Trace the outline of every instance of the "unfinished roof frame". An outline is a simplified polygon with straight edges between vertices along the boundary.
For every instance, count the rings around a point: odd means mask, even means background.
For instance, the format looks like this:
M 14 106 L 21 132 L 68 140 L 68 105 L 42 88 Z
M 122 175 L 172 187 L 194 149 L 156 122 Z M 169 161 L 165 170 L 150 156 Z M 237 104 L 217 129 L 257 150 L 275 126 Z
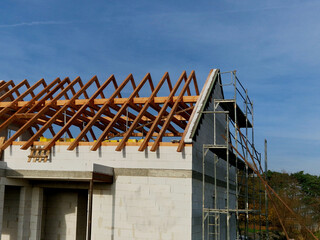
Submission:
M 112 75 L 100 85 L 97 75 L 84 84 L 80 76 L 71 81 L 68 77 L 63 79 L 57 78 L 49 84 L 42 78 L 31 86 L 26 79 L 16 85 L 12 80 L 5 82 L 0 82 L 0 92 L 5 92 L 0 98 L 0 118 L 2 122 L 0 126 L 0 131 L 4 130 L 12 125 L 20 126 L 17 131 L 6 139 L 0 148 L 3 151 L 27 131 L 32 136 L 22 143 L 21 149 L 27 149 L 32 146 L 47 132 L 53 136 L 44 146 L 45 151 L 52 148 L 66 134 L 73 140 L 68 147 L 68 150 L 73 150 L 83 141 L 89 142 L 88 133 L 93 140 L 92 151 L 96 151 L 104 141 L 114 138 L 122 138 L 115 149 L 120 152 L 126 145 L 130 137 L 140 137 L 144 138 L 138 150 L 143 152 L 148 145 L 152 144 L 151 151 L 156 151 L 164 137 L 182 137 L 192 114 L 195 104 L 199 97 L 199 91 L 194 70 L 188 75 L 185 70 L 173 87 L 167 71 L 155 87 L 150 74 L 148 72 L 137 86 L 133 77 L 130 73 L 119 86 L 114 75 Z M 169 95 L 161 97 L 156 96 L 164 86 L 166 81 L 169 89 Z M 130 84 L 133 90 L 128 98 L 122 97 L 123 89 Z M 109 98 L 105 96 L 104 90 L 112 84 L 115 90 Z M 140 97 L 141 91 L 144 87 L 150 88 L 151 94 L 147 97 Z M 80 133 L 73 137 L 74 132 L 70 130 L 71 126 L 80 128 Z M 89 97 L 88 88 L 96 88 L 93 94 Z M 191 93 L 191 82 L 194 83 L 193 91 L 195 95 Z M 94 128 L 100 129 L 102 133 L 98 135 Z M 54 125 L 60 126 L 59 131 L 55 129 Z M 81 90 L 75 90 L 78 85 Z M 130 108 L 137 114 L 129 111 Z

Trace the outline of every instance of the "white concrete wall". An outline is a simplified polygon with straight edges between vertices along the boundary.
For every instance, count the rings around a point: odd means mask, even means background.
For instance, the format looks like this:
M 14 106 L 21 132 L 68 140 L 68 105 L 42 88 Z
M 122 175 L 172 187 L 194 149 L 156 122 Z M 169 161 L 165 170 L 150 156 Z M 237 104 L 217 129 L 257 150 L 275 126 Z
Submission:
M 32 188 L 30 187 L 21 187 L 20 192 L 19 206 L 18 225 L 18 234 L 17 239 L 20 240 L 28 239 L 30 235 L 30 220 L 31 214 Z
M 139 146 L 127 146 L 123 151 L 119 152 L 115 151 L 116 146 L 102 146 L 98 151 L 90 151 L 90 146 L 80 146 L 72 151 L 68 151 L 66 146 L 60 145 L 56 145 L 51 152 L 51 156 L 49 162 L 27 162 L 31 150 L 21 150 L 19 145 L 12 145 L 4 151 L 4 158 L 8 168 L 17 170 L 21 169 L 28 170 L 48 170 L 71 171 L 92 171 L 92 167 L 93 163 L 99 164 L 116 168 L 136 168 L 159 169 L 192 169 L 192 147 L 185 147 L 184 152 L 177 152 L 177 146 L 161 146 L 158 151 L 152 152 L 148 150 L 141 152 L 138 151 Z
M 4 202 L 3 215 L 2 214 L 3 220 L 1 238 L 1 240 L 9 240 L 18 239 L 18 230 L 19 210 L 20 188 L 18 187 L 9 187 L 7 186 L 5 190 Z
M 2 232 L 3 220 L 4 204 L 5 190 L 5 186 L 3 183 L 2 185 L 0 180 L 0 239 L 1 239 Z
M 41 236 L 41 223 L 42 219 L 43 203 L 43 189 L 38 187 L 33 187 L 32 190 L 31 212 L 30 219 L 30 239 L 35 240 L 39 240 Z
M 76 240 L 77 213 L 77 204 L 78 196 L 76 192 L 59 191 L 57 190 L 52 191 L 48 190 L 45 195 L 44 202 L 43 216 L 42 227 L 43 229 L 41 239 L 46 240 L 55 240 L 59 239 L 64 240 Z
M 158 177 L 136 176 L 118 176 L 114 184 L 104 187 L 101 185 L 94 189 L 93 206 L 93 239 L 115 239 L 119 240 L 136 239 L 169 239 L 191 239 L 191 207 L 192 203 L 191 190 L 191 184 L 192 182 L 190 178 L 172 178 Z
M 114 184 L 105 189 L 95 189 L 93 201 L 93 239 L 101 239 L 107 236 L 117 239 L 191 239 L 191 217 L 192 205 L 191 198 L 192 185 L 191 174 L 187 178 L 136 176 L 124 176 L 125 174 L 117 177 Z M 9 169 L 18 170 L 47 170 L 70 171 L 91 171 L 94 163 L 121 169 L 150 169 L 159 170 L 166 169 L 187 170 L 192 171 L 192 148 L 187 146 L 182 153 L 177 153 L 177 147 L 161 146 L 157 152 L 146 151 L 138 152 L 138 146 L 128 146 L 121 152 L 115 152 L 115 146 L 102 146 L 100 150 L 94 152 L 90 151 L 90 146 L 80 146 L 73 151 L 67 151 L 67 146 L 56 145 L 52 152 L 50 160 L 46 163 L 32 162 L 27 162 L 30 151 L 20 150 L 20 146 L 13 145 L 5 150 L 5 160 Z M 52 232 L 45 226 L 42 235 L 47 239 L 53 239 L 53 235 L 61 234 L 55 224 L 61 222 L 58 216 L 51 216 L 55 220 L 51 225 Z M 74 226 L 76 213 L 70 213 L 73 220 L 66 224 L 68 239 L 73 239 Z M 56 199 L 55 211 L 59 211 L 60 207 L 64 209 L 64 201 Z M 30 233 L 36 236 L 36 229 L 32 229 Z

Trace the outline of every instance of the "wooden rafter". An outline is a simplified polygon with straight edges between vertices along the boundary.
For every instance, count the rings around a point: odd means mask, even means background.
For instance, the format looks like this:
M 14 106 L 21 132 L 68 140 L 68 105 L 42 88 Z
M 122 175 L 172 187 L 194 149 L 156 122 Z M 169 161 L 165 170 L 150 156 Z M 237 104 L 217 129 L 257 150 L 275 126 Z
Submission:
M 54 144 L 63 134 L 73 123 L 81 114 L 88 106 L 92 101 L 94 99 L 100 94 L 101 94 L 103 90 L 107 87 L 114 77 L 113 75 L 111 76 L 110 76 L 108 80 L 105 81 L 91 97 L 88 101 L 88 103 L 83 105 L 77 112 L 64 126 L 52 139 L 44 148 L 47 149 L 51 148 Z M 95 76 L 90 80 L 97 80 L 97 77 Z M 81 133 L 83 130 L 82 128 L 82 130 Z
M 18 130 L 0 145 L 2 151 L 16 140 L 26 132 L 30 135 L 29 139 L 22 144 L 22 149 L 28 149 L 43 136 L 53 136 L 44 146 L 43 150 L 49 150 L 59 141 L 66 140 L 63 136 L 72 139 L 67 150 L 73 150 L 82 141 L 94 141 L 91 150 L 96 151 L 106 139 L 121 139 L 116 147 L 117 152 L 122 150 L 131 137 L 139 137 L 140 151 L 145 149 L 150 141 L 154 141 L 151 150 L 155 151 L 162 140 L 169 141 L 179 139 L 183 136 L 192 116 L 195 104 L 199 98 L 199 92 L 194 72 L 188 77 L 184 70 L 173 87 L 169 74 L 165 73 L 159 82 L 155 86 L 149 72 L 141 81 L 136 83 L 132 74 L 128 75 L 123 82 L 118 84 L 113 74 L 101 84 L 96 76 L 84 83 L 79 76 L 71 81 L 68 77 L 63 79 L 57 78 L 48 85 L 44 79 L 41 79 L 30 86 L 28 81 L 24 80 L 16 85 L 11 80 L 7 82 L 0 82 L 0 131 L 4 130 L 12 125 L 18 126 Z M 168 96 L 157 96 L 159 92 L 163 92 L 164 84 L 167 89 Z M 106 90 L 108 86 L 114 87 L 115 91 L 108 95 Z M 130 84 L 133 90 L 129 93 L 122 90 Z M 194 79 L 194 88 L 190 83 Z M 145 93 L 146 86 L 150 94 Z M 77 128 L 80 133 L 75 133 Z
M 13 93 L 16 92 L 18 96 L 19 95 L 20 95 L 19 91 L 17 90 L 20 88 L 24 85 L 27 87 L 28 87 L 26 78 L 25 80 L 24 80 L 17 85 L 15 86 L 0 97 L 0 102 L 4 101 L 6 99 L 10 96 L 12 96 Z
M 68 150 L 73 150 L 77 145 L 83 137 L 91 128 L 100 117 L 101 115 L 105 110 L 108 106 L 108 103 L 105 103 L 102 108 L 100 108 L 96 114 L 93 117 L 87 124 L 81 132 L 77 137 L 73 143 L 69 146 Z M 111 81 L 107 81 L 101 88 L 101 90 L 96 91 L 96 95 L 97 95 L 110 83 L 108 82 L 113 82 L 116 87 L 116 84 L 114 76 L 113 75 L 108 79 Z M 119 91 L 116 91 L 113 95 L 114 97 L 119 94 Z
M 11 86 L 13 88 L 15 85 L 12 80 L 9 81 L 3 84 L 0 88 L 0 92 L 5 91 L 5 92 L 9 92 L 9 86 Z M 9 97 L 11 100 L 12 102 L 14 99 L 13 95 L 11 93 Z M 17 95 L 19 95 L 19 92 L 16 92 Z
M 95 151 L 101 144 L 101 143 L 105 138 L 109 132 L 110 130 L 116 123 L 119 119 L 123 113 L 127 108 L 130 103 L 135 96 L 139 96 L 139 92 L 144 85 L 150 77 L 150 73 L 149 75 L 148 73 L 136 88 L 134 82 L 133 85 L 134 90 L 128 99 L 126 103 L 122 105 L 122 106 L 115 116 L 100 136 L 98 140 L 96 141 L 91 149 L 91 150 Z
M 147 146 L 148 143 L 152 136 L 156 126 L 158 125 L 163 115 L 166 110 L 171 99 L 174 95 L 178 89 L 182 81 L 183 80 L 187 78 L 186 72 L 184 71 L 181 75 L 179 79 L 171 91 L 166 101 L 162 107 L 157 117 L 153 123 L 147 135 L 144 140 L 139 149 L 139 151 L 143 151 Z
M 28 129 L 30 129 L 34 123 L 36 121 L 43 115 L 49 110 L 49 106 L 55 102 L 61 95 L 63 95 L 67 88 L 58 94 L 50 103 L 51 104 L 46 105 L 25 124 L 12 136 L 2 145 L 1 149 L 5 149 L 7 147 L 15 140 L 21 135 Z M 50 93 L 50 94 L 54 94 L 54 92 L 58 91 L 61 86 L 67 81 L 67 78 L 66 78 L 57 85 Z M 32 109 L 33 109 L 37 106 L 33 106 L 32 108 L 27 111 L 27 113 L 30 113 Z M 35 105 L 42 105 L 42 101 L 48 97 L 45 97 L 45 98 L 37 104 Z
M 184 130 L 182 137 L 182 139 L 185 139 L 186 135 L 191 123 L 191 122 L 190 120 L 187 124 L 186 128 Z M 182 151 L 185 145 L 185 142 L 184 141 L 180 141 L 179 144 L 177 151 L 180 152 Z M 210 79 L 210 77 L 212 73 L 213 69 L 209 72 L 209 74 L 206 81 L 205 85 L 207 85 Z M 194 81 L 197 95 L 199 95 L 199 89 L 198 91 L 197 81 Z M 190 118 L 193 119 L 193 118 L 196 113 L 197 112 L 193 111 L 192 110 Z M 200 103 L 198 102 L 197 102 L 196 105 Z M 204 89 L 201 91 L 204 91 L 205 87 Z
M 133 78 L 132 74 L 129 74 L 129 75 L 114 92 L 109 99 L 109 101 L 104 104 L 99 110 L 96 114 L 91 120 L 88 124 L 78 136 L 75 140 L 75 141 L 71 143 L 71 144 L 68 148 L 68 150 L 73 150 L 77 145 L 81 139 L 81 138 L 91 127 L 98 119 L 109 106 L 110 108 L 110 103 L 111 105 L 113 100 L 117 95 L 120 96 L 121 96 L 121 91 L 127 84 L 130 80 L 132 83 L 132 78 Z M 116 88 L 116 83 L 115 86 Z M 114 80 L 113 82 L 115 82 Z
M 119 144 L 116 149 L 116 151 L 118 151 L 122 150 L 125 145 L 125 143 L 129 138 L 136 127 L 139 123 L 139 122 L 146 112 L 148 108 L 152 102 L 154 98 L 159 91 L 166 80 L 168 81 L 169 74 L 166 72 L 154 90 L 150 96 L 147 102 L 146 102 L 141 110 L 133 123 L 124 136 L 122 140 Z
M 11 108 L 16 108 L 17 102 L 24 98 L 26 96 L 30 94 L 31 96 L 35 97 L 34 93 L 33 92 L 36 88 L 42 84 L 45 88 L 45 83 L 44 79 L 40 79 L 38 82 L 31 87 L 30 87 L 23 93 L 13 101 L 11 102 L 10 103 L 7 107 L 0 110 L 0 116 L 1 116 L 5 113 L 7 113 L 10 109 Z
M 74 92 L 74 93 L 73 97 L 62 107 L 58 110 L 54 116 L 52 116 L 48 122 L 34 135 L 20 148 L 23 149 L 27 149 L 32 145 L 35 140 L 39 138 L 42 133 L 50 126 L 51 126 L 54 121 L 69 108 L 70 104 L 72 104 L 74 100 L 78 98 L 80 95 L 84 93 L 84 92 L 91 84 L 95 79 L 91 79 L 90 81 L 77 92 L 72 91 Z M 71 90 L 73 86 L 81 81 L 80 77 L 78 77 L 70 83 L 64 90 L 66 93 L 69 87 Z M 67 130 L 68 135 L 72 138 L 72 134 Z
M 163 127 L 159 135 L 155 141 L 152 147 L 151 146 L 151 151 L 156 151 L 162 138 L 162 137 L 166 130 L 166 127 L 169 125 L 172 118 L 173 117 L 180 100 L 181 100 L 191 81 L 192 80 L 196 81 L 195 73 L 196 72 L 192 71 L 189 77 L 185 83 L 184 87 L 182 89 L 178 98 L 178 101 L 175 102 L 174 106 L 173 106 L 169 115 L 165 122 Z M 141 150 L 142 145 L 139 149 L 140 152 Z

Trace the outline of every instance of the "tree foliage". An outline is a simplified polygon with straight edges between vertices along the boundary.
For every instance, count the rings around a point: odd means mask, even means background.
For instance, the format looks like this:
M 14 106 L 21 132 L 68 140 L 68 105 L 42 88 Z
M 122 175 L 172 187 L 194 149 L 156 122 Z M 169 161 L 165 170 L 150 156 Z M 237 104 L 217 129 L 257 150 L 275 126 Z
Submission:
M 320 215 L 320 177 L 304 173 L 303 171 L 291 174 L 284 172 L 278 172 L 268 171 L 267 176 L 269 185 L 273 188 L 294 212 L 297 213 L 299 220 L 303 222 L 306 226 L 314 232 L 319 231 Z M 276 208 L 281 218 L 290 237 L 296 239 L 312 239 L 297 221 L 297 217 L 292 215 L 276 198 L 273 198 L 273 205 L 271 199 L 269 201 L 269 219 L 271 228 L 275 230 L 282 231 L 282 228 L 276 212 Z

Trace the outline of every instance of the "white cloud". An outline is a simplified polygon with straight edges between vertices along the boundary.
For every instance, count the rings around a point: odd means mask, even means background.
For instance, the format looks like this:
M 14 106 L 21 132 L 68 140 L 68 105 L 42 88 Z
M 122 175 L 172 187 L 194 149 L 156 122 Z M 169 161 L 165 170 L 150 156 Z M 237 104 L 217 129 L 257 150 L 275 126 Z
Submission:
M 0 28 L 6 28 L 17 27 L 28 26 L 45 25 L 55 25 L 70 24 L 75 22 L 69 21 L 33 21 L 31 22 L 24 22 L 9 24 L 2 24 L 1 23 Z

